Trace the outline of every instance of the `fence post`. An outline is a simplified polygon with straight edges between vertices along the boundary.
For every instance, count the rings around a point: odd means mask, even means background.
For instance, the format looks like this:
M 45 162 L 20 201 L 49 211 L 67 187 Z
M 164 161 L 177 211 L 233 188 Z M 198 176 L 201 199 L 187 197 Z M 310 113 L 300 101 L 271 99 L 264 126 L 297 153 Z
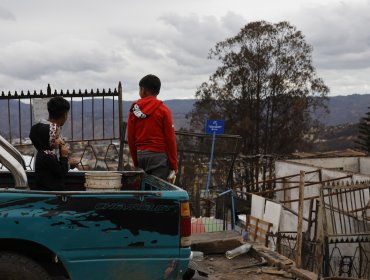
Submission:
M 121 138 L 123 134 L 123 124 L 122 126 L 123 120 L 123 108 L 122 99 L 123 101 L 122 92 L 122 87 L 121 82 L 119 82 L 118 87 L 118 97 L 119 105 L 118 103 L 119 109 L 119 138 Z
M 200 216 L 200 193 L 202 188 L 201 187 L 202 181 L 199 175 L 201 171 L 201 170 L 197 165 L 196 169 L 193 192 L 193 194 L 195 197 L 195 211 L 194 216 L 197 218 L 201 217 Z
M 302 264 L 302 233 L 303 219 L 304 201 L 304 197 L 305 171 L 300 170 L 300 174 L 299 195 L 298 219 L 297 232 L 297 241 L 295 256 L 296 254 L 296 265 L 299 269 L 300 268 Z

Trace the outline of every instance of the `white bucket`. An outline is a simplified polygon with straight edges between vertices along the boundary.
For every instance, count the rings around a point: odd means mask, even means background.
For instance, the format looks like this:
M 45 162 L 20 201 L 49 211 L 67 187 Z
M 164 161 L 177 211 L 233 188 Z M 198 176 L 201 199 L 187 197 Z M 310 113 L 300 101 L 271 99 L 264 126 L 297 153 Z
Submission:
M 99 171 L 95 172 L 89 172 L 85 173 L 85 187 L 87 191 L 119 191 L 121 187 L 122 183 L 121 182 L 122 174 L 120 173 L 112 172 Z

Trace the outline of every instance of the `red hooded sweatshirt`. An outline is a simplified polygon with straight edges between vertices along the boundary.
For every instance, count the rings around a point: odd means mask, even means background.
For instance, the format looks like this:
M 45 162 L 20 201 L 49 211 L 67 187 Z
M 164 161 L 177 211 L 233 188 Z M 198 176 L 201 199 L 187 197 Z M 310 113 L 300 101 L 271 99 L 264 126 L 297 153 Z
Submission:
M 173 122 L 170 110 L 159 100 L 154 96 L 149 96 L 140 99 L 133 103 L 130 109 L 127 128 L 129 149 L 135 166 L 138 167 L 137 156 L 137 150 L 144 150 L 148 151 L 166 153 L 168 157 L 170 169 L 178 171 L 176 139 Z

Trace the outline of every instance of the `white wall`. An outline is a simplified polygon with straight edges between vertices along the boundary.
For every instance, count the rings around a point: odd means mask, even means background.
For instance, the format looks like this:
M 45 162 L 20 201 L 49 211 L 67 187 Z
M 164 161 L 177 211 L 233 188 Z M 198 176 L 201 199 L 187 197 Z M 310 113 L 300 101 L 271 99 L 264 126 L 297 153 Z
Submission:
M 290 175 L 299 174 L 301 170 L 307 172 L 321 169 L 322 176 L 322 180 L 334 179 L 339 177 L 343 177 L 347 175 L 352 175 L 352 178 L 343 179 L 340 181 L 344 183 L 365 182 L 370 182 L 370 159 L 362 158 L 361 163 L 363 167 L 367 165 L 369 166 L 368 174 L 362 174 L 330 169 L 341 164 L 347 168 L 352 167 L 352 169 L 356 169 L 355 165 L 361 161 L 356 158 L 350 157 L 352 158 L 338 158 L 338 160 L 332 159 L 310 159 L 300 160 L 278 161 L 275 162 L 275 168 L 276 178 L 284 177 Z M 304 197 L 308 197 L 319 196 L 320 188 L 321 184 L 316 184 L 314 185 L 305 187 Z M 296 189 L 286 190 L 285 193 L 286 199 L 299 199 L 299 188 L 294 188 Z M 309 182 L 319 182 L 319 172 L 308 174 L 306 174 L 304 179 L 306 183 Z M 288 231 L 297 226 L 295 221 L 288 222 L 290 223 L 284 222 L 280 225 L 280 231 Z M 299 186 L 299 181 L 300 177 L 296 175 L 296 177 L 288 179 L 292 183 L 289 183 L 285 186 Z M 298 202 L 283 204 L 292 210 L 298 213 Z M 309 218 L 309 207 L 310 203 L 308 199 L 304 203 L 304 217 Z M 280 202 L 284 200 L 284 191 L 276 192 L 276 200 Z M 370 201 L 370 196 L 369 191 L 366 191 L 364 196 L 365 201 Z M 283 189 L 283 184 L 279 183 L 276 187 L 276 189 Z M 328 164 L 330 168 L 326 168 L 324 164 Z M 334 196 L 333 197 L 335 205 L 337 203 Z M 314 164 L 321 164 L 319 165 L 312 165 Z
M 363 174 L 370 175 L 370 157 L 360 157 L 359 160 L 359 173 Z
M 309 165 L 324 167 L 328 169 L 333 169 L 349 171 L 358 173 L 360 172 L 359 161 L 360 157 L 339 157 L 335 158 L 315 158 L 297 159 L 289 160 L 296 162 Z

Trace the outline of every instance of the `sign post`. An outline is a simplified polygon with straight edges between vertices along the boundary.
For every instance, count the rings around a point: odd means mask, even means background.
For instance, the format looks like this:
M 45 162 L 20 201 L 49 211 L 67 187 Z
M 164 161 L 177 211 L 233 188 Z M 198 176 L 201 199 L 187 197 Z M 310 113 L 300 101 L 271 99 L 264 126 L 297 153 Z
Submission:
M 224 120 L 207 120 L 206 124 L 206 128 L 205 130 L 207 134 L 212 134 L 213 136 L 212 138 L 211 153 L 210 157 L 208 175 L 207 180 L 206 191 L 206 195 L 208 195 L 210 183 L 211 183 L 212 164 L 213 162 L 214 148 L 216 136 L 216 134 L 224 134 Z

